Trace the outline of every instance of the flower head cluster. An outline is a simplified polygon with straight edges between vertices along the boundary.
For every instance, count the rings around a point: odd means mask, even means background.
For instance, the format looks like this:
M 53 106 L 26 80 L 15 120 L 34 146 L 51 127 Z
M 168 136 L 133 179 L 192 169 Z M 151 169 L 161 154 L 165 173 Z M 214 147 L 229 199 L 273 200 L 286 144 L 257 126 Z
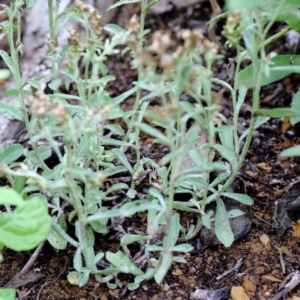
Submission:
M 78 9 L 83 12 L 89 13 L 90 15 L 90 20 L 94 33 L 99 36 L 101 34 L 102 30 L 101 26 L 99 26 L 99 22 L 100 22 L 102 18 L 100 14 L 98 12 L 95 7 L 89 4 L 84 3 L 80 0 L 75 0 L 75 4 L 77 8 Z
M 42 116 L 46 115 L 47 112 L 50 111 L 52 116 L 54 116 L 62 123 L 66 122 L 69 118 L 69 116 L 65 107 L 63 104 L 57 103 L 50 101 L 49 97 L 41 91 L 37 91 L 33 96 L 29 96 L 27 99 L 27 104 L 29 107 L 30 113 L 37 116 Z
M 239 44 L 241 37 L 241 29 L 242 29 L 240 25 L 241 18 L 241 14 L 239 10 L 236 10 L 229 14 L 226 21 L 226 25 L 223 28 L 222 35 L 226 38 L 228 42 L 230 47 L 235 47 Z

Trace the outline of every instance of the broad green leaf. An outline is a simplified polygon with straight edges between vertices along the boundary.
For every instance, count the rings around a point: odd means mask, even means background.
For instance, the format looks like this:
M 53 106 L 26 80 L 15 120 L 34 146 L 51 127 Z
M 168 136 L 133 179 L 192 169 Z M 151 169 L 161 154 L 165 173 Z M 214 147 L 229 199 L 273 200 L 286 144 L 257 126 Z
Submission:
M 125 33 L 126 31 L 126 30 L 119 26 L 115 24 L 108 24 L 104 26 L 103 29 L 109 32 L 114 34 L 121 33 Z
M 15 300 L 16 298 L 16 291 L 15 289 L 7 288 L 0 288 L 0 300 Z
M 6 80 L 11 76 L 11 72 L 7 69 L 0 69 L 0 80 Z
M 22 110 L 19 107 L 12 105 L 0 102 L 0 114 L 6 113 L 10 115 L 14 118 L 22 122 L 24 121 L 24 118 Z
M 292 125 L 294 125 L 299 122 L 300 122 L 300 91 L 298 91 L 294 96 L 291 109 L 295 110 L 299 112 L 299 116 L 295 116 L 290 118 L 290 121 Z
M 285 157 L 300 156 L 300 145 L 297 146 L 293 147 L 292 147 L 288 149 L 283 150 L 280 154 L 280 155 Z
M 261 0 L 251 0 L 253 1 L 245 0 L 227 0 L 226 3 L 226 8 L 227 10 L 244 9 L 252 9 L 263 4 L 263 1 Z
M 123 271 L 122 272 L 129 274 L 138 275 L 142 275 L 144 274 L 142 270 L 141 270 L 125 255 L 120 251 L 113 253 L 109 251 L 106 254 L 106 258 L 110 263 L 119 268 Z
M 125 4 L 129 4 L 134 3 L 141 2 L 141 0 L 121 0 L 116 3 L 108 7 L 107 11 L 111 11 L 110 10 L 119 6 L 121 6 Z
M 0 204 L 9 204 L 14 206 L 23 205 L 24 202 L 22 198 L 15 190 L 8 188 L 0 187 Z M 2 216 L 0 213 L 0 217 Z
M 232 199 L 233 199 L 240 202 L 241 203 L 245 204 L 246 205 L 253 205 L 253 199 L 248 196 L 244 194 L 234 193 L 225 192 L 221 195 Z
M 32 199 L 25 201 L 15 209 L 13 213 L 5 213 L 6 221 L 0 228 L 0 242 L 4 244 L 11 249 L 17 251 L 22 251 L 29 250 L 37 246 L 48 237 L 47 236 L 51 227 L 51 219 L 48 214 L 47 207 L 43 201 L 37 197 L 33 197 Z
M 135 235 L 131 234 L 127 234 L 125 235 L 121 238 L 121 242 L 120 244 L 121 246 L 125 246 L 133 243 L 137 241 L 146 240 L 152 239 L 151 238 L 151 236 Z
M 271 59 L 270 70 L 270 74 L 268 78 L 264 73 L 261 82 L 261 86 L 264 86 L 268 84 L 279 80 L 293 73 L 300 73 L 300 55 L 277 55 Z M 252 88 L 256 85 L 253 81 L 253 66 L 252 64 L 246 68 L 239 73 L 237 77 L 237 87 L 245 86 L 247 88 Z
M 24 150 L 22 145 L 18 144 L 15 144 L 10 146 L 6 149 L 0 154 L 0 163 L 3 164 L 7 164 L 7 165 L 15 161 L 23 155 Z
M 224 204 L 222 200 L 221 201 L 220 199 L 216 201 L 217 205 L 215 223 L 215 230 L 217 238 L 220 240 L 225 247 L 229 247 L 233 242 L 234 240 L 234 236 L 232 231 L 230 225 L 226 209 Z
M 285 117 L 300 116 L 300 111 L 297 111 L 293 109 L 285 108 L 277 108 L 273 109 L 260 109 L 255 113 L 259 115 L 267 116 L 275 118 L 281 117 Z

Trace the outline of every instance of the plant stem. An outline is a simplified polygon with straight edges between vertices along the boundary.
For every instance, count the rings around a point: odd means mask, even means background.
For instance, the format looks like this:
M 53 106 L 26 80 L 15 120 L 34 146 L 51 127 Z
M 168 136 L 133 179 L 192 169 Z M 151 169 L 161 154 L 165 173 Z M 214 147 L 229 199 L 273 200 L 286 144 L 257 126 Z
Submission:
M 30 128 L 29 119 L 28 114 L 26 108 L 24 94 L 22 86 L 22 80 L 20 68 L 19 63 L 19 56 L 16 50 L 14 43 L 14 34 L 13 36 L 14 28 L 14 23 L 13 21 L 15 16 L 19 14 L 18 9 L 18 4 L 12 1 L 11 4 L 9 18 L 9 26 L 8 41 L 11 55 L 11 59 L 13 71 L 14 78 L 18 92 L 19 96 L 19 100 L 20 106 L 22 110 L 26 127 L 33 150 L 39 162 L 40 166 L 45 170 L 51 171 L 45 163 L 41 157 L 36 144 L 33 140 L 33 135 Z
M 140 27 L 139 34 L 139 45 L 138 43 L 139 49 L 138 48 L 139 54 L 141 58 L 143 54 L 143 47 L 144 39 L 143 35 L 145 23 L 145 19 L 147 11 L 145 9 L 147 6 L 147 0 L 142 0 L 141 3 Z M 140 98 L 141 94 L 141 88 L 138 83 L 137 87 L 136 96 L 134 106 L 134 112 L 135 112 L 131 121 L 131 126 L 129 126 L 127 135 L 128 137 L 133 128 L 133 124 L 138 121 L 139 113 Z M 135 167 L 133 171 L 133 174 L 139 169 L 141 156 L 140 158 L 140 130 L 139 128 L 135 128 L 135 139 L 136 163 Z M 139 63 L 138 68 L 137 82 L 139 83 L 141 81 L 142 75 L 142 65 L 143 64 Z M 133 180 L 132 180 L 131 184 L 131 188 L 134 188 L 135 184 Z

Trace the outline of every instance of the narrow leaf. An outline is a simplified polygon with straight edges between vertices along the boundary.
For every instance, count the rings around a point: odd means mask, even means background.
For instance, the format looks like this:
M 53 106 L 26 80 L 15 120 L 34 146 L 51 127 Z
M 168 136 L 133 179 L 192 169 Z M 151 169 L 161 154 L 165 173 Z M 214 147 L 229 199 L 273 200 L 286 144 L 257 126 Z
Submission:
M 233 199 L 240 202 L 241 203 L 245 204 L 246 205 L 253 205 L 253 199 L 248 196 L 244 194 L 234 193 L 225 192 L 221 195 L 232 199 Z
M 300 116 L 300 111 L 294 110 L 295 109 L 283 108 L 278 108 L 274 109 L 261 109 L 257 111 L 257 114 L 260 115 L 269 116 L 275 118 L 281 117 L 285 117 Z
M 0 114 L 6 113 L 10 115 L 14 118 L 18 120 L 23 122 L 24 120 L 22 109 L 16 106 L 0 102 Z
M 299 73 L 300 61 L 300 55 L 277 55 L 271 59 L 271 63 L 269 69 L 269 76 L 264 75 L 262 76 L 261 85 L 263 86 L 268 84 L 279 80 L 293 73 Z M 253 66 L 252 64 L 246 68 L 239 73 L 237 79 L 237 87 L 244 86 L 247 88 L 254 88 L 255 84 L 253 76 Z M 282 66 L 284 68 L 278 68 Z
M 23 146 L 19 144 L 15 144 L 10 146 L 6 149 L 0 154 L 0 163 L 3 164 L 7 164 L 7 165 L 15 161 L 23 155 L 24 151 Z
M 108 24 L 104 26 L 103 29 L 109 32 L 114 34 L 121 33 L 125 33 L 126 31 L 126 30 L 119 26 L 115 24 Z
M 300 145 L 297 146 L 293 147 L 292 147 L 288 149 L 283 150 L 280 154 L 280 155 L 285 157 L 300 156 Z
M 222 200 L 218 200 L 216 201 L 217 205 L 215 223 L 215 230 L 217 238 L 220 240 L 225 247 L 229 247 L 233 242 L 234 240 L 234 236 L 232 231 L 230 225 L 226 209 L 224 204 Z

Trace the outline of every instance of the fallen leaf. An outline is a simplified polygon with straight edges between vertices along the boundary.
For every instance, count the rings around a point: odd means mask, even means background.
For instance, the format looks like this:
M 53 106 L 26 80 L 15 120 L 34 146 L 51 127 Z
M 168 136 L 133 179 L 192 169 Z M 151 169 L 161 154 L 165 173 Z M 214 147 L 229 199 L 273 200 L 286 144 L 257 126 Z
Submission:
M 173 271 L 172 274 L 173 275 L 175 276 L 179 276 L 183 274 L 182 270 L 178 269 L 177 269 Z
M 264 275 L 261 277 L 264 281 L 268 282 L 277 283 L 281 283 L 282 281 L 282 280 L 277 278 L 270 275 Z
M 248 295 L 253 296 L 254 296 L 256 292 L 256 288 L 254 284 L 249 279 L 245 278 L 242 283 L 243 287 Z
M 281 131 L 284 133 L 291 128 L 290 117 L 284 117 L 283 122 L 282 120 Z
M 269 237 L 265 234 L 263 234 L 260 238 L 260 242 L 264 245 L 267 250 L 271 250 L 271 241 Z
M 282 253 L 283 253 L 288 256 L 291 257 L 292 255 L 292 254 L 288 249 L 286 246 L 281 246 L 281 249 Z
M 234 300 L 250 300 L 250 298 L 246 293 L 243 287 L 241 286 L 233 286 L 231 290 L 231 299 Z
M 294 231 L 293 236 L 297 238 L 300 238 L 300 220 L 299 220 L 295 222 L 292 222 L 292 227 Z
M 265 173 L 269 173 L 272 169 L 272 168 L 267 166 L 266 163 L 258 163 L 257 166 L 258 168 L 263 170 L 267 172 Z

